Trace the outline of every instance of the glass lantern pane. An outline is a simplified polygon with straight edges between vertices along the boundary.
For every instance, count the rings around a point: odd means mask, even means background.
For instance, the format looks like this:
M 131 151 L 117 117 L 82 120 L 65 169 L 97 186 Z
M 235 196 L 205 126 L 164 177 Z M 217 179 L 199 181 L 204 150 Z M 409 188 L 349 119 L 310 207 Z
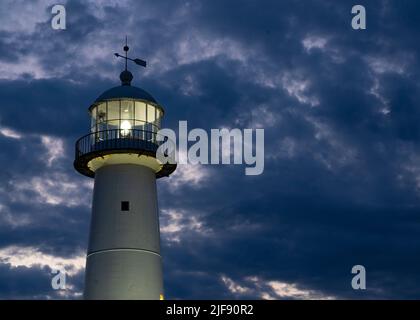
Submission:
M 119 129 L 119 121 L 117 118 L 116 120 L 112 120 L 108 121 L 108 130 L 109 130 Z
M 156 108 L 156 117 L 155 124 L 157 128 L 157 130 L 159 130 L 161 126 L 162 111 L 158 108 Z
M 136 120 L 134 129 L 136 129 L 135 136 L 138 139 L 142 139 L 142 140 L 146 139 L 144 137 L 145 123 L 144 121 L 140 121 Z
M 154 122 L 156 117 L 155 116 L 155 107 L 152 105 L 147 105 L 147 122 L 152 123 Z
M 130 119 L 130 120 L 134 119 L 134 103 L 133 101 L 123 100 L 121 102 L 121 119 Z
M 145 123 L 144 121 L 140 121 L 136 120 L 135 123 L 135 129 L 140 130 L 144 130 Z
M 98 123 L 97 128 L 98 131 L 103 131 L 107 130 L 107 122 L 103 121 L 105 122 Z
M 133 127 L 133 123 L 134 121 L 129 119 L 125 120 L 126 119 L 122 119 L 121 122 L 120 126 L 121 136 L 126 137 L 131 136 Z
M 152 141 L 153 139 L 153 124 L 148 122 L 145 126 L 144 131 L 145 129 L 144 134 L 145 138 L 144 139 L 148 141 Z
M 120 101 L 108 101 L 108 120 L 115 120 L 120 119 Z
M 106 103 L 101 103 L 96 107 L 97 109 L 97 121 L 98 123 L 103 122 L 107 120 L 107 116 Z
M 91 132 L 96 132 L 96 116 L 97 108 L 96 106 L 92 108 L 90 112 L 91 116 Z
M 146 121 L 146 104 L 143 102 L 136 101 L 135 104 L 135 119 L 138 121 L 143 122 L 143 125 Z M 137 124 L 136 125 L 137 127 Z

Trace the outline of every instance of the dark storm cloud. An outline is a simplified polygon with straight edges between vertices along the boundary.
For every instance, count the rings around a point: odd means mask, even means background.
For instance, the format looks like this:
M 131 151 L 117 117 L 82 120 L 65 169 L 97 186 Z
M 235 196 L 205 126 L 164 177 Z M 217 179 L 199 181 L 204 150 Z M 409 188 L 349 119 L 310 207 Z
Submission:
M 50 278 L 43 269 L 35 268 L 20 267 L 13 270 L 8 264 L 1 264 L 0 267 L 1 272 L 0 287 L 0 296 L 3 300 L 12 297 L 17 299 L 39 298 L 45 299 L 48 293 L 52 291 L 50 284 Z
M 66 278 L 66 284 L 72 283 L 72 288 L 67 287 L 66 295 L 60 295 L 58 290 L 54 290 L 51 285 L 51 280 L 54 275 L 49 267 L 33 266 L 31 268 L 23 267 L 13 267 L 9 264 L 0 264 L 0 299 L 52 299 L 79 298 L 73 294 L 81 292 L 83 275 L 79 274 Z
M 410 159 L 418 153 L 416 114 L 418 64 L 414 55 L 407 64 L 402 58 L 413 54 L 413 48 L 397 47 L 403 40 L 392 36 L 386 39 L 387 46 L 372 40 L 388 28 L 389 15 L 383 15 L 383 2 L 369 3 L 367 7 L 373 30 L 359 36 L 343 22 L 348 20 L 348 8 L 342 3 L 324 5 L 315 3 L 281 2 L 290 9 L 289 22 L 292 17 L 299 17 L 299 24 L 289 24 L 269 18 L 282 10 L 261 11 L 265 19 L 247 19 L 252 11 L 241 12 L 247 5 L 228 7 L 222 10 L 212 3 L 210 8 L 201 11 L 200 19 L 208 32 L 234 36 L 252 46 L 259 44 L 273 63 L 273 69 L 282 71 L 295 69 L 313 84 L 312 90 L 319 96 L 320 106 L 309 110 L 291 101 L 280 92 L 269 94 L 255 86 L 253 91 L 244 90 L 243 94 L 259 103 L 257 96 L 261 91 L 266 93 L 266 101 L 277 98 L 276 104 L 269 103 L 271 110 L 282 120 L 273 128 L 266 129 L 268 152 L 279 153 L 279 137 L 292 137 L 298 154 L 290 158 L 280 156 L 268 161 L 264 177 L 247 182 L 247 178 L 243 178 L 240 190 L 231 188 L 240 178 L 230 171 L 219 180 L 211 179 L 203 190 L 187 191 L 193 199 L 205 192 L 207 201 L 198 201 L 200 210 L 191 203 L 192 209 L 209 213 L 203 220 L 205 224 L 218 231 L 212 243 L 204 242 L 200 252 L 206 252 L 205 258 L 193 248 L 186 250 L 184 242 L 175 256 L 191 252 L 181 265 L 186 267 L 191 258 L 191 278 L 197 270 L 213 270 L 209 274 L 218 275 L 230 269 L 233 277 L 239 279 L 247 275 L 258 273 L 269 279 L 277 279 L 317 289 L 337 297 L 419 297 L 415 282 L 410 285 L 409 278 L 418 278 L 416 252 L 420 244 L 416 236 L 419 223 L 416 213 L 418 196 L 416 181 L 403 170 L 411 166 Z M 350 267 L 362 261 L 371 273 L 371 290 L 361 296 L 350 289 Z M 333 51 L 305 53 L 300 42 L 306 35 L 319 33 L 327 39 L 331 37 Z M 266 226 L 258 233 L 253 230 L 243 234 L 236 232 L 238 239 L 226 239 L 226 231 L 232 226 L 244 224 L 244 219 L 251 224 Z M 377 109 L 381 102 L 370 91 L 375 80 L 381 82 L 380 95 L 389 102 L 391 113 L 386 117 Z M 274 43 L 264 40 L 273 33 L 267 31 L 265 36 L 259 23 L 265 24 L 267 30 L 274 29 L 284 36 L 294 25 L 292 38 Z M 368 56 L 384 58 L 383 64 L 377 74 L 369 68 Z M 395 28 L 398 23 L 389 3 L 386 12 L 395 18 L 390 23 Z M 355 151 L 354 159 L 347 159 L 345 154 L 351 146 Z M 346 62 L 341 64 L 331 60 L 331 53 Z M 392 69 L 405 64 L 407 69 L 399 73 Z M 234 89 L 238 82 L 247 82 L 237 78 L 230 87 Z M 191 245 L 197 248 L 197 239 L 191 239 Z M 395 67 L 387 65 L 387 59 L 397 64 Z M 390 42 L 397 44 L 393 51 L 389 49 Z M 298 7 L 312 14 L 299 13 Z M 290 104 L 301 109 L 290 110 Z M 249 196 L 254 201 L 243 203 Z M 207 298 L 213 293 L 200 293 Z M 184 191 L 179 189 L 176 195 L 181 196 Z M 218 210 L 214 208 L 216 203 L 220 203 Z M 265 6 L 254 3 L 248 6 Z M 213 108 L 217 113 L 217 101 Z M 325 162 L 333 167 L 325 168 Z
M 1 173 L 2 184 L 0 190 L 1 211 L 0 222 L 0 247 L 6 247 L 13 245 L 24 247 L 36 246 L 45 253 L 63 256 L 71 255 L 84 250 L 87 241 L 89 194 L 85 196 L 86 189 L 90 193 L 90 187 L 83 185 L 84 180 L 76 176 L 68 176 L 68 172 L 72 173 L 70 157 L 72 148 L 68 147 L 69 155 L 63 150 L 64 158 L 55 159 L 49 158 L 47 145 L 41 142 L 43 138 L 35 134 L 18 133 L 22 136 L 18 139 L 0 136 L 0 144 L 7 153 L 2 153 L 0 157 L 0 164 L 4 168 Z M 60 146 L 51 146 L 52 150 Z M 58 136 L 51 139 L 59 140 Z
M 302 293 L 289 297 L 387 298 L 418 298 L 420 232 L 419 207 L 420 156 L 417 101 L 419 101 L 418 26 L 420 7 L 415 1 L 362 1 L 368 11 L 368 30 L 361 32 L 350 29 L 352 1 L 232 1 L 122 2 L 118 4 L 71 1 L 66 5 L 68 15 L 67 30 L 58 32 L 50 28 L 48 19 L 43 18 L 33 23 L 32 32 L 1 30 L 0 62 L 5 64 L 0 87 L 0 127 L 16 131 L 22 138 L 0 136 L 0 163 L 2 168 L 0 247 L 36 247 L 44 253 L 60 257 L 71 257 L 83 251 L 86 245 L 89 219 L 89 187 L 83 184 L 88 180 L 72 172 L 73 140 L 89 131 L 87 107 L 104 89 L 118 84 L 117 77 L 122 65 L 111 54 L 120 50 L 121 39 L 128 33 L 133 55 L 148 59 L 147 70 L 136 70 L 134 83 L 150 91 L 166 109 L 166 125 L 175 129 L 179 120 L 188 120 L 189 128 L 260 127 L 265 129 L 265 174 L 255 177 L 245 176 L 241 166 L 191 168 L 179 166 L 178 175 L 159 182 L 166 294 L 170 298 L 283 298 L 278 283 L 299 288 Z M 51 296 L 50 278 L 38 269 L 0 265 L 11 278 L 0 282 L 1 298 Z M 351 266 L 363 264 L 368 271 L 368 291 L 360 293 L 351 289 Z M 62 141 L 64 156 L 48 164 L 48 148 L 42 142 L 42 135 Z M 39 11 L 48 13 L 50 6 L 39 3 Z M 82 281 L 80 276 L 72 280 L 79 289 Z

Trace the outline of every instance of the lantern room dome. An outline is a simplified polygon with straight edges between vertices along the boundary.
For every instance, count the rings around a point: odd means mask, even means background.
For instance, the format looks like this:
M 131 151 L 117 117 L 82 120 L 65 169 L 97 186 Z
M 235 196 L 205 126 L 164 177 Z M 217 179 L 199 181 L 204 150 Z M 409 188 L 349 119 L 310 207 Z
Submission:
M 140 88 L 134 86 L 126 85 L 122 85 L 120 86 L 114 87 L 108 90 L 103 93 L 95 100 L 94 104 L 108 100 L 115 99 L 122 99 L 126 98 L 130 99 L 143 100 L 151 102 L 157 104 L 157 102 L 151 94 L 144 90 Z

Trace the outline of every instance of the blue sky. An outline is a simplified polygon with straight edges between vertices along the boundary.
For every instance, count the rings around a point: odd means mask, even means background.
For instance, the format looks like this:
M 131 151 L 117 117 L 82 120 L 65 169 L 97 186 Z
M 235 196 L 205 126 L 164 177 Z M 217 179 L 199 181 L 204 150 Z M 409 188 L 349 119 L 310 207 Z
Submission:
M 72 166 L 75 140 L 89 131 L 88 105 L 104 90 L 119 84 L 118 77 L 123 65 L 112 53 L 121 52 L 124 36 L 128 35 L 132 55 L 148 60 L 147 69 L 133 69 L 134 84 L 148 90 L 166 109 L 164 127 L 176 129 L 179 120 L 187 120 L 189 128 L 265 128 L 265 170 L 261 176 L 245 176 L 242 166 L 179 166 L 175 175 L 158 181 L 165 293 L 169 299 L 231 299 L 327 299 L 420 299 L 420 142 L 419 38 L 420 4 L 413 0 L 387 1 L 308 0 L 266 1 L 62 1 L 67 10 L 67 30 L 59 31 L 51 29 L 51 10 L 54 0 L 19 1 L 3 0 L 0 8 L 0 166 L 0 299 L 81 298 L 93 181 L 76 173 Z M 356 31 L 351 28 L 351 7 L 356 4 L 364 4 L 367 11 L 367 31 Z M 351 286 L 351 267 L 358 264 L 365 265 L 367 273 L 367 291 L 354 291 Z M 63 265 L 68 273 L 66 291 L 56 291 L 51 288 L 51 269 Z

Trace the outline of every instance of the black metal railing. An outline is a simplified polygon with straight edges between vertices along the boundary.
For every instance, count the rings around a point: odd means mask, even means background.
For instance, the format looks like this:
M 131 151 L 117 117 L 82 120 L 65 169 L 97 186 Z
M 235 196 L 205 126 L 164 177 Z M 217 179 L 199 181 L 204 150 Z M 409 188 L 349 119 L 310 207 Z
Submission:
M 136 129 L 114 129 L 110 130 L 106 130 L 93 132 L 84 136 L 77 140 L 76 145 L 76 159 L 77 159 L 87 154 L 94 153 L 103 153 L 107 151 L 124 151 L 124 150 L 156 155 L 156 152 L 159 146 L 165 142 L 168 142 L 168 138 L 155 132 Z M 175 151 L 175 144 L 171 141 L 169 141 L 172 150 Z M 161 140 L 157 138 L 161 136 Z

